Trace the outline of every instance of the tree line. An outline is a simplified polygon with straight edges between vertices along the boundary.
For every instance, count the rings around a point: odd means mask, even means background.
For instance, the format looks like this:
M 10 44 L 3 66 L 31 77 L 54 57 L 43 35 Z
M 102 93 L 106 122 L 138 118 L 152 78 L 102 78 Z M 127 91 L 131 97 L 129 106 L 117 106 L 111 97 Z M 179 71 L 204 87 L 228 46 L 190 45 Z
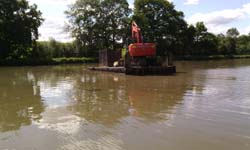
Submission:
M 42 13 L 38 10 L 36 5 L 31 5 L 25 0 L 0 0 L 0 60 L 17 59 L 22 60 L 35 58 L 48 59 L 59 57 L 97 57 L 99 50 L 107 49 L 118 50 L 133 42 L 131 38 L 131 23 L 134 19 L 142 30 L 144 42 L 155 42 L 157 45 L 157 55 L 166 55 L 171 52 L 177 56 L 193 56 L 216 55 L 241 55 L 250 54 L 250 34 L 246 35 L 240 35 L 239 31 L 235 28 L 231 28 L 224 34 L 215 35 L 209 31 L 203 22 L 198 22 L 194 25 L 190 25 L 185 21 L 183 12 L 176 10 L 174 4 L 164 0 L 135 0 L 133 11 L 129 6 L 127 0 L 77 0 L 74 4 L 70 5 L 68 9 L 65 13 L 69 22 L 66 29 L 72 36 L 75 40 L 72 42 L 64 43 L 51 39 L 49 41 L 37 42 L 38 36 L 38 29 L 44 20 L 42 17 Z
M 38 27 L 42 24 L 43 19 L 42 17 L 42 13 L 38 10 L 36 5 L 31 5 L 25 0 L 0 0 L 0 59 L 26 59 L 31 57 L 35 57 L 39 52 L 34 51 L 36 46 L 36 41 L 39 35 L 38 31 Z

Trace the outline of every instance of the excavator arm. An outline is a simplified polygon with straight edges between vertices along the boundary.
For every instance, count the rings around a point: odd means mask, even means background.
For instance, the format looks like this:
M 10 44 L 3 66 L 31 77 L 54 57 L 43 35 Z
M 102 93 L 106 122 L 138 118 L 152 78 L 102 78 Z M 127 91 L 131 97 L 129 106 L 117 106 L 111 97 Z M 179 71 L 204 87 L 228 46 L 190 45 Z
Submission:
M 155 56 L 156 54 L 156 47 L 155 43 L 144 43 L 143 40 L 141 30 L 134 20 L 132 23 L 132 37 L 136 42 L 129 45 L 129 53 L 131 57 L 140 57 Z
M 136 43 L 143 43 L 142 37 L 141 30 L 138 26 L 134 20 L 132 23 L 132 37 L 135 41 L 136 39 Z

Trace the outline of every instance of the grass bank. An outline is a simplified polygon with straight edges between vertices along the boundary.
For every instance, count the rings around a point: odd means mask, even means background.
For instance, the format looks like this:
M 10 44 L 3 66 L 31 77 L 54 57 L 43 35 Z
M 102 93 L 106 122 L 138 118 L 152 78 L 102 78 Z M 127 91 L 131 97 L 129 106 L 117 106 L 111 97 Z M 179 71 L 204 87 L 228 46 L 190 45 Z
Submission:
M 187 55 L 189 56 L 181 56 L 176 58 L 176 60 L 186 60 L 190 61 L 201 60 L 214 60 L 229 59 L 249 59 L 250 57 L 250 55 L 215 55 L 199 56 L 193 56 Z
M 52 61 L 56 64 L 74 64 L 89 63 L 97 63 L 98 61 L 98 59 L 96 58 L 90 58 L 84 57 L 78 58 L 72 57 L 68 58 L 64 57 L 62 58 L 53 58 Z
M 69 57 L 71 58 L 62 57 L 64 58 L 60 58 L 44 59 L 39 58 L 37 59 L 6 59 L 0 60 L 0 66 L 31 66 L 48 65 L 52 65 L 69 64 L 82 64 L 93 63 L 97 63 L 98 61 L 98 59 L 96 58 L 91 58 L 83 57 L 79 58 L 75 57 Z

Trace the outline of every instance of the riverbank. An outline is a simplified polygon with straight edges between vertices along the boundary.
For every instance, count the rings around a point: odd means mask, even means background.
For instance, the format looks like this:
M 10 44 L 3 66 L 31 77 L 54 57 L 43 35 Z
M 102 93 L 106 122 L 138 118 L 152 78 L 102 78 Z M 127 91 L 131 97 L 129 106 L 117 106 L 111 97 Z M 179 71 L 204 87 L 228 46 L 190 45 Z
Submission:
M 176 61 L 177 60 L 183 61 L 181 60 L 192 61 L 207 60 L 215 60 L 230 59 L 250 59 L 250 55 L 212 55 L 196 56 L 192 56 L 188 55 L 186 56 L 182 56 L 176 57 Z
M 43 59 L 36 59 L 18 60 L 0 60 L 0 66 L 33 66 L 48 65 L 52 65 L 71 64 L 83 64 L 94 63 L 98 63 L 98 58 L 92 58 L 84 57 L 76 58 L 78 57 L 73 57 L 65 58 L 67 57 L 63 57 L 61 58 Z M 250 55 L 219 55 L 201 56 L 193 56 L 187 55 L 189 56 L 182 56 L 176 57 L 176 60 L 179 61 L 195 61 L 210 60 L 214 60 L 233 59 L 250 59 Z
M 48 65 L 52 65 L 69 64 L 79 64 L 94 63 L 98 63 L 98 59 L 96 58 L 79 57 L 81 58 L 74 57 L 66 58 L 67 57 L 63 57 L 61 58 L 44 59 L 38 58 L 40 59 L 28 59 L 22 60 L 20 59 L 16 60 L 10 59 L 12 60 L 0 60 L 0 66 L 33 66 Z

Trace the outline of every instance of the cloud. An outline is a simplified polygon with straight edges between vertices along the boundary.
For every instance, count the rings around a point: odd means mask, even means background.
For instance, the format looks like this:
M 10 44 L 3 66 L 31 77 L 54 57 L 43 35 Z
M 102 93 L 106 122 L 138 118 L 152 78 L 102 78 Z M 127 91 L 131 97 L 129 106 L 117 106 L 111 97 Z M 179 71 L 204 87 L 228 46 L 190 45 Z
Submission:
M 190 23 L 194 23 L 199 21 L 203 21 L 208 24 L 218 25 L 227 24 L 237 20 L 239 20 L 245 17 L 246 15 L 244 11 L 241 10 L 243 9 L 238 9 L 232 10 L 233 9 L 229 10 L 224 10 L 212 12 L 206 13 L 199 13 L 195 14 L 188 19 L 188 20 Z
M 128 0 L 129 8 L 134 9 L 134 0 Z
M 241 21 L 245 19 L 250 18 L 250 3 L 244 5 L 240 8 L 234 9 L 228 9 L 217 11 L 205 13 L 197 13 L 193 15 L 189 18 L 187 19 L 189 24 L 194 24 L 197 22 L 203 21 L 207 26 L 209 30 L 215 33 L 219 33 L 224 32 L 230 27 L 229 25 L 238 21 Z
M 38 9 L 42 11 L 43 15 L 43 17 L 45 20 L 42 25 L 39 29 L 40 36 L 39 39 L 41 41 L 45 41 L 50 39 L 48 38 L 53 38 L 59 41 L 65 42 L 73 40 L 70 35 L 70 34 L 64 31 L 65 22 L 67 22 L 66 15 L 65 17 L 64 12 L 68 5 L 72 4 L 77 0 L 27 0 L 32 4 L 36 4 L 38 5 Z M 134 0 L 128 0 L 131 9 L 132 8 L 133 10 L 134 6 Z M 168 0 L 167 1 L 171 2 L 174 0 Z
M 48 38 L 53 38 L 59 41 L 65 42 L 70 41 L 72 41 L 70 34 L 64 31 L 65 23 L 65 18 L 63 17 L 56 17 L 58 18 L 50 17 L 46 17 L 46 19 L 42 26 L 39 28 L 39 32 L 41 36 L 39 37 L 39 41 L 45 41 L 50 39 Z
M 39 41 L 45 41 L 50 39 L 48 38 L 53 38 L 59 41 L 65 42 L 73 40 L 70 35 L 70 34 L 64 31 L 65 23 L 66 21 L 67 23 L 66 15 L 65 17 L 64 12 L 67 8 L 67 6 L 75 2 L 77 0 L 27 0 L 32 4 L 36 4 L 38 5 L 38 9 L 42 11 L 43 15 L 42 15 L 45 20 L 42 25 L 39 29 L 40 37 L 39 36 Z
M 73 3 L 77 0 L 28 0 L 29 2 L 34 3 L 38 5 L 40 4 L 53 5 L 68 5 Z
M 134 9 L 134 0 L 128 0 L 129 6 L 129 8 Z M 172 2 L 173 2 L 173 0 L 167 0 L 165 1 Z
M 186 2 L 184 2 L 184 5 L 198 5 L 199 4 L 199 0 L 186 0 Z
M 248 4 L 243 5 L 243 11 L 249 15 L 250 15 L 250 3 L 246 3 Z
M 250 26 L 248 26 L 240 30 L 240 33 L 249 34 L 250 34 Z

